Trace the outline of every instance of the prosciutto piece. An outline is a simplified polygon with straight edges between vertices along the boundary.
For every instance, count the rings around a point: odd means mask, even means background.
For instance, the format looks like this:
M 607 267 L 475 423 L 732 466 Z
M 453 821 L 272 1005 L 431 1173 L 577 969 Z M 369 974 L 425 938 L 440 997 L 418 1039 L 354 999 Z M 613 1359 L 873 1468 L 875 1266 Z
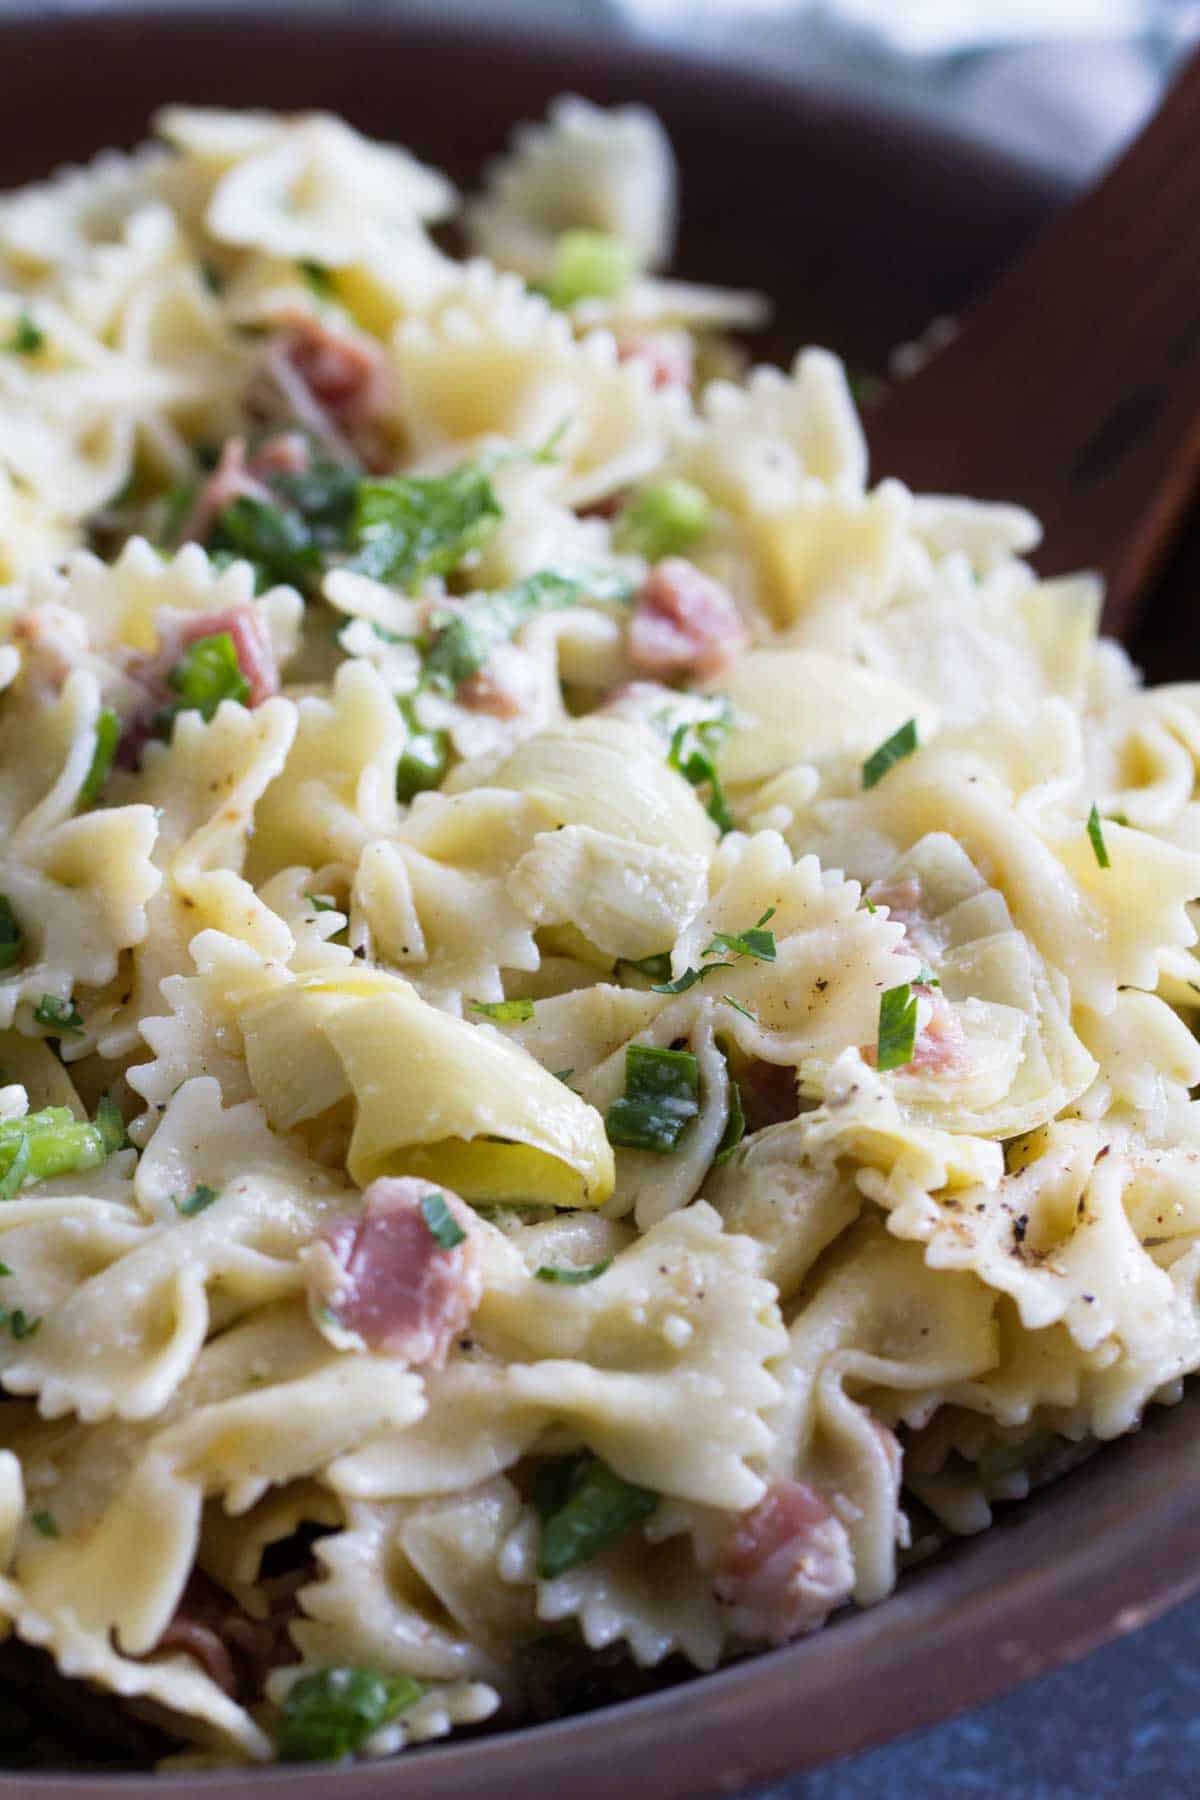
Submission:
M 694 342 L 688 331 L 662 328 L 654 330 L 617 332 L 618 357 L 621 362 L 638 362 L 647 368 L 653 387 L 657 390 L 690 387 L 694 371 Z
M 704 678 L 719 673 L 748 642 L 748 634 L 733 599 L 726 588 L 682 557 L 667 557 L 652 567 L 638 595 L 630 628 L 629 646 L 633 663 L 640 672 L 656 676 Z
M 273 423 L 287 422 L 311 434 L 335 460 L 360 464 L 375 472 L 386 470 L 392 461 L 380 423 L 386 410 L 386 377 L 383 350 L 369 339 L 340 330 L 299 307 L 287 307 L 274 318 L 277 328 L 268 341 L 246 397 L 249 410 Z
M 713 1583 L 718 1600 L 731 1609 L 731 1626 L 741 1638 L 778 1644 L 815 1629 L 851 1595 L 855 1578 L 847 1531 L 822 1495 L 807 1483 L 783 1480 L 774 1483 L 760 1502 L 741 1516 L 721 1555 Z
M 483 1283 L 471 1209 L 451 1191 L 418 1179 L 383 1177 L 365 1190 L 361 1212 L 329 1223 L 304 1255 L 311 1297 L 318 1306 L 328 1308 L 341 1329 L 356 1333 L 370 1347 L 415 1365 L 442 1366 L 454 1339 L 465 1329 L 481 1298 Z M 423 1202 L 436 1200 L 443 1204 L 448 1220 L 465 1235 L 457 1243 L 442 1243 Z
M 300 432 L 280 432 L 267 440 L 247 459 L 245 440 L 239 436 L 226 440 L 216 467 L 203 485 L 180 530 L 180 542 L 195 541 L 204 542 L 217 518 L 237 498 L 248 497 L 270 504 L 276 499 L 266 482 L 271 474 L 296 474 L 304 472 L 310 461 L 308 444 Z
M 288 1633 L 288 1626 L 297 1613 L 296 1591 L 314 1576 L 310 1560 L 303 1568 L 261 1583 L 269 1611 L 264 1618 L 253 1618 L 227 1593 L 199 1569 L 193 1570 L 177 1609 L 154 1648 L 156 1652 L 179 1650 L 192 1657 L 219 1688 L 245 1703 L 258 1700 L 271 1669 L 298 1661 L 298 1653 Z

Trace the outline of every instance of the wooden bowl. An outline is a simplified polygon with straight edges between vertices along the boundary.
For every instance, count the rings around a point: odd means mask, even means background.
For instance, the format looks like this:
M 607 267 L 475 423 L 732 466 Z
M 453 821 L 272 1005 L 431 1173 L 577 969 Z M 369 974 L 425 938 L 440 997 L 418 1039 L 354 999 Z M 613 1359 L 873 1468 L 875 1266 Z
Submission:
M 415 23 L 400 17 L 210 11 L 5 19 L 0 24 L 0 166 L 7 186 L 144 135 L 151 110 L 164 101 L 336 110 L 370 133 L 403 142 L 468 186 L 517 120 L 539 115 L 552 95 L 573 89 L 604 103 L 640 99 L 660 112 L 676 145 L 685 178 L 681 273 L 764 290 L 776 300 L 776 323 L 758 348 L 782 360 L 807 340 L 833 345 L 857 368 L 883 369 L 889 347 L 968 303 L 1064 198 L 1051 180 L 872 105 L 831 98 L 810 84 L 743 75 L 720 63 L 566 37 Z M 886 1604 L 842 1619 L 815 1637 L 648 1696 L 544 1725 L 449 1742 L 387 1764 L 229 1772 L 201 1778 L 17 1772 L 0 1778 L 0 1797 L 169 1794 L 175 1800 L 231 1800 L 285 1792 L 299 1800 L 502 1800 L 608 1800 L 615 1794 L 670 1800 L 727 1793 L 859 1749 L 988 1698 L 1147 1620 L 1200 1585 L 1200 1438 L 1195 1400 L 1187 1400 L 1005 1516 L 990 1533 L 958 1544 L 906 1577 Z

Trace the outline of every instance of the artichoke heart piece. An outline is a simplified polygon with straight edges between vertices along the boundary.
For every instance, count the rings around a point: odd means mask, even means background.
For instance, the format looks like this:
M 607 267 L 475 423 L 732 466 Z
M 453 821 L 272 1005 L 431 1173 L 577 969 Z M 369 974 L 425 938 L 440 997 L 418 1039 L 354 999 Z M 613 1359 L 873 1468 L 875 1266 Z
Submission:
M 445 1183 L 468 1201 L 530 1201 L 566 1207 L 599 1207 L 615 1185 L 613 1157 L 600 1114 L 520 1048 L 489 1028 L 464 1022 L 424 1002 L 408 984 L 387 974 L 363 971 L 299 981 L 245 1012 L 241 1020 L 251 1079 L 273 1125 L 286 1130 L 350 1098 L 356 1116 L 346 1166 L 361 1187 L 382 1174 L 410 1174 Z

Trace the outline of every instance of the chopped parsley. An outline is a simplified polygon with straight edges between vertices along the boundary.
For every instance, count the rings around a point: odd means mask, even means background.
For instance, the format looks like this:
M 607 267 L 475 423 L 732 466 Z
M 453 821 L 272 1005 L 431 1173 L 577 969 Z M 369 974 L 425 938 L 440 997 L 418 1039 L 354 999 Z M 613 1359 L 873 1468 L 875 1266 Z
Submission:
M 862 784 L 864 789 L 873 788 L 898 763 L 914 753 L 919 747 L 916 718 L 910 718 L 874 751 L 862 765 Z
M 330 896 L 316 894 L 305 890 L 304 897 L 316 914 L 340 910 L 336 900 Z
M 175 1202 L 178 1212 L 185 1217 L 194 1217 L 201 1213 L 218 1200 L 220 1196 L 219 1191 L 202 1183 L 197 1185 L 185 1200 Z
M 417 794 L 440 786 L 449 764 L 450 749 L 448 734 L 442 730 L 430 730 L 421 725 L 415 715 L 413 696 L 404 696 L 397 701 L 405 720 L 408 732 L 404 747 L 397 760 L 395 783 L 397 799 L 404 803 L 410 802 Z
M 447 1251 L 452 1250 L 465 1240 L 466 1234 L 453 1215 L 442 1193 L 438 1192 L 425 1195 L 420 1202 L 421 1210 L 427 1229 L 438 1248 Z
M 643 489 L 622 512 L 615 535 L 618 547 L 641 555 L 651 562 L 687 551 L 704 535 L 710 523 L 711 505 L 704 491 L 691 482 L 680 477 Z
M 301 1677 L 290 1689 L 283 1704 L 277 1742 L 280 1759 L 286 1762 L 337 1761 L 353 1755 L 375 1732 L 422 1697 L 426 1689 L 418 1680 L 406 1675 L 394 1676 L 355 1666 L 326 1668 Z
M 612 1264 L 613 1258 L 611 1256 L 591 1265 L 568 1267 L 564 1266 L 544 1265 L 539 1266 L 536 1271 L 536 1278 L 544 1283 L 574 1286 L 587 1284 L 603 1275 Z
M 433 637 L 424 662 L 424 681 L 452 692 L 487 664 L 495 650 L 533 618 L 589 600 L 621 602 L 630 597 L 630 584 L 622 573 L 597 569 L 573 574 L 549 569 L 536 572 L 504 589 L 479 595 L 465 608 L 433 615 Z
M 722 699 L 718 704 L 719 709 L 708 718 L 682 721 L 672 726 L 667 764 L 698 790 L 708 789 L 706 811 L 723 835 L 733 829 L 734 822 L 729 809 L 717 765 L 720 747 L 734 728 L 733 712 L 728 702 Z
M 876 1067 L 882 1072 L 904 1066 L 912 1060 L 915 1045 L 918 1001 L 909 984 L 905 983 L 884 992 L 881 997 L 878 1030 Z
M 210 537 L 210 548 L 253 563 L 259 592 L 279 582 L 302 589 L 321 573 L 321 558 L 312 533 L 299 512 L 244 493 L 234 498 L 218 517 Z
M 50 1030 L 63 1035 L 82 1036 L 84 1030 L 82 1017 L 70 999 L 64 1000 L 48 993 L 42 995 L 34 1009 L 33 1016 L 36 1022 Z
M 329 269 L 325 266 L 310 260 L 301 260 L 297 265 L 310 289 L 316 297 L 323 301 L 332 301 L 335 297 L 335 289 Z
M 721 997 L 723 1001 L 732 1007 L 740 1014 L 754 1023 L 758 1023 L 758 1017 L 754 1012 L 728 993 L 723 993 Z
M 593 1455 L 585 1453 L 539 1464 L 535 1482 L 534 1503 L 542 1522 L 536 1570 L 543 1579 L 554 1578 L 587 1561 L 618 1539 L 633 1525 L 649 1517 L 658 1506 L 658 1494 L 627 1482 Z
M 35 1510 L 30 1515 L 31 1523 L 42 1536 L 48 1539 L 57 1539 L 59 1535 L 58 1526 L 53 1514 L 46 1510 Z
M 121 1111 L 109 1093 L 105 1093 L 98 1103 L 94 1122 L 106 1154 L 111 1155 L 126 1147 L 129 1142 Z
M 351 530 L 355 553 L 350 568 L 405 591 L 415 591 L 429 577 L 449 574 L 471 553 L 486 543 L 498 526 L 504 513 L 493 487 L 490 464 L 467 462 L 443 476 L 398 476 L 362 481 L 357 486 Z
M 9 968 L 19 961 L 25 950 L 25 938 L 7 896 L 0 895 L 0 971 Z
M 728 1041 L 719 1036 L 714 1040 L 725 1060 L 729 1087 L 729 1103 L 725 1127 L 714 1158 L 714 1164 L 719 1167 L 728 1162 L 745 1135 L 745 1116 L 739 1087 L 733 1071 Z
M 500 1002 L 488 1003 L 471 1000 L 471 1010 L 497 1023 L 508 1023 L 528 1021 L 534 1017 L 535 1007 L 532 999 L 520 998 Z
M 699 1065 L 695 1054 L 635 1043 L 626 1048 L 625 1091 L 606 1111 L 606 1133 L 613 1144 L 669 1155 L 675 1151 L 686 1127 L 699 1112 Z
M 98 713 L 95 729 L 95 746 L 91 762 L 80 791 L 80 798 L 83 804 L 92 805 L 98 800 L 112 768 L 121 732 L 121 722 L 116 712 L 105 707 Z
M 10 351 L 25 356 L 37 355 L 45 346 L 45 333 L 38 327 L 28 310 L 22 310 L 17 318 L 12 335 L 7 346 Z
M 1110 860 L 1103 834 L 1102 825 L 1097 806 L 1093 804 L 1087 822 L 1087 831 L 1097 863 L 1101 869 L 1106 870 L 1110 867 Z
M 10 1311 L 0 1305 L 0 1328 L 6 1323 L 14 1340 L 20 1341 L 35 1337 L 42 1323 L 41 1317 L 29 1317 L 21 1307 Z
M 774 962 L 778 956 L 774 933 L 763 928 L 768 920 L 775 915 L 776 908 L 772 907 L 766 910 L 754 926 L 741 934 L 717 932 L 701 954 L 704 959 L 718 958 L 723 950 L 731 952 L 731 960 L 706 960 L 701 967 L 689 966 L 676 979 L 652 984 L 653 991 L 673 995 L 682 994 L 713 973 L 731 968 L 738 959 L 746 955 L 759 961 Z

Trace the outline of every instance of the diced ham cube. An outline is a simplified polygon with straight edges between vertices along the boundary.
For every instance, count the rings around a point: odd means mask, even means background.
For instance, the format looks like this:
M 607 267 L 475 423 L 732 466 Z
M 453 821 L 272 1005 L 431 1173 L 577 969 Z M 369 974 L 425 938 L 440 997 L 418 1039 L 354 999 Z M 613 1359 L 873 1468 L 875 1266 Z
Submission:
M 740 1517 L 719 1558 L 713 1586 L 718 1600 L 730 1609 L 730 1625 L 737 1635 L 749 1640 L 779 1644 L 816 1628 L 852 1595 L 854 1580 L 853 1560 L 846 1530 L 822 1495 L 812 1485 L 783 1479 L 773 1484 L 760 1502 Z
M 653 566 L 638 595 L 630 628 L 629 647 L 634 666 L 641 672 L 657 676 L 689 676 L 705 678 L 721 671 L 750 640 L 734 601 L 727 589 L 683 558 L 669 557 Z
M 658 329 L 639 332 L 631 330 L 617 333 L 618 356 L 621 362 L 637 362 L 647 366 L 654 389 L 689 388 L 693 379 L 694 365 L 694 342 L 687 330 Z
M 330 1222 L 304 1254 L 311 1298 L 318 1307 L 328 1307 L 340 1329 L 357 1334 L 368 1347 L 402 1359 L 412 1365 L 442 1365 L 456 1336 L 464 1330 L 481 1298 L 483 1285 L 472 1213 L 462 1200 L 448 1190 L 418 1179 L 383 1177 L 369 1184 L 360 1213 Z M 439 1195 L 452 1219 L 466 1235 L 449 1249 L 437 1241 L 421 1202 Z

